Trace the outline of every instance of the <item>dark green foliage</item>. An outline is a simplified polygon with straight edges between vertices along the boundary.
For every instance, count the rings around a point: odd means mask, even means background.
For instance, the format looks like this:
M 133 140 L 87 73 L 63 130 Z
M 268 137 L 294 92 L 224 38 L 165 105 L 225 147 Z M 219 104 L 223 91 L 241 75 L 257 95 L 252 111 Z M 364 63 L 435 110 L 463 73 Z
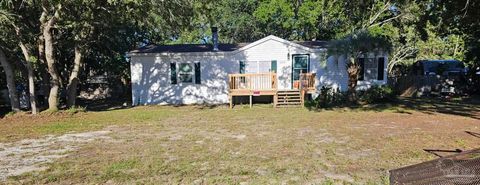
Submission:
M 356 107 L 360 105 L 354 102 L 350 102 L 348 99 L 348 95 L 346 92 L 342 92 L 338 89 L 333 89 L 332 87 L 324 86 L 320 90 L 319 96 L 315 99 L 311 101 L 307 101 L 305 104 L 306 107 L 312 109 L 325 109 L 339 107 Z M 372 104 L 387 103 L 394 102 L 397 97 L 393 89 L 389 86 L 385 85 L 381 86 L 376 85 L 364 91 L 359 91 L 360 102 L 363 104 Z
M 396 99 L 396 95 L 391 87 L 386 85 L 381 86 L 375 85 L 365 91 L 360 92 L 360 100 L 369 104 L 384 103 L 390 102 L 395 100 Z
M 324 86 L 320 89 L 320 95 L 314 100 L 306 102 L 305 106 L 312 108 L 326 108 L 339 107 L 344 106 L 348 104 L 348 100 L 347 95 L 346 93 L 342 92 L 338 89 L 333 89 L 332 87 Z

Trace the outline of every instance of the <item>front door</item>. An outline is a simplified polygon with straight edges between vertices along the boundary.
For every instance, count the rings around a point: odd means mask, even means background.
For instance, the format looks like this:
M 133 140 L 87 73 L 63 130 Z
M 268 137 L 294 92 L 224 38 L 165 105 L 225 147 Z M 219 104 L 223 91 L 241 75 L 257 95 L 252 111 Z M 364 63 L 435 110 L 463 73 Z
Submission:
M 307 73 L 309 70 L 309 61 L 310 63 L 309 55 L 305 54 L 299 54 L 295 55 L 292 55 L 292 87 L 293 89 L 297 89 L 298 87 L 298 83 L 300 79 L 300 74 L 303 73 Z

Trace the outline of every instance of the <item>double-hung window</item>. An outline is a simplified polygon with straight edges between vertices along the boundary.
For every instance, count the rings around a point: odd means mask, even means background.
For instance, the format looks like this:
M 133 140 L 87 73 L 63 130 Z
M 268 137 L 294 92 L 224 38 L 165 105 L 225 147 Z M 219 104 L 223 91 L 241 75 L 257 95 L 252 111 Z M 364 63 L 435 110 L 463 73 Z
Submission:
M 191 63 L 179 63 L 178 77 L 179 81 L 179 82 L 184 83 L 193 83 L 194 72 L 193 67 Z
M 273 60 L 269 61 L 239 61 L 239 73 L 242 74 L 248 73 L 250 74 L 263 73 L 267 73 L 271 72 L 276 73 L 277 71 L 277 60 Z
M 177 82 L 182 83 L 191 83 L 200 84 L 201 82 L 201 77 L 200 64 L 199 62 L 191 63 L 181 62 L 183 63 L 175 63 L 173 62 L 169 65 L 171 66 L 170 70 L 171 80 L 171 84 L 176 84 Z
M 378 71 L 378 64 L 375 60 L 374 58 L 366 58 L 365 60 L 364 79 L 367 80 L 375 80 L 377 79 Z
M 383 80 L 384 78 L 384 70 L 385 62 L 384 64 L 385 59 L 384 57 L 381 57 L 377 58 L 358 58 L 359 65 L 360 67 L 359 80 Z

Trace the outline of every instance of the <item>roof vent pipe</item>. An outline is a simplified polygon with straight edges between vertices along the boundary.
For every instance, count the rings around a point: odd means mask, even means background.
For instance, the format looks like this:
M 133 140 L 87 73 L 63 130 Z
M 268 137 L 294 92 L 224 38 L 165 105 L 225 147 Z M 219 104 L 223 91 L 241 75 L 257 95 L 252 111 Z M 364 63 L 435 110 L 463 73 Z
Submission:
M 219 50 L 218 47 L 218 31 L 217 27 L 212 27 L 211 29 L 212 33 L 213 49 L 213 51 L 217 51 Z

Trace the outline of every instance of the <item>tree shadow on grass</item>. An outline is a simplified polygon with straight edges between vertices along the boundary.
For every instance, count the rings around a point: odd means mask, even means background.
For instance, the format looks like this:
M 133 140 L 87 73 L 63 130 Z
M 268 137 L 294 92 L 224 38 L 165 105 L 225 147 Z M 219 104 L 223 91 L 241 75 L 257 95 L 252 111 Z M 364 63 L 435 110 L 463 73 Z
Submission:
M 306 106 L 306 107 L 309 111 L 313 111 L 318 112 L 325 110 L 332 111 L 342 111 L 346 110 L 353 111 L 373 111 L 377 112 L 392 111 L 397 113 L 408 114 L 413 114 L 403 108 L 401 108 L 401 102 L 397 100 L 386 103 L 366 104 L 353 104 L 349 103 L 349 104 L 336 105 L 331 107 L 323 108 L 318 108 L 310 106 Z
M 462 116 L 468 117 L 480 120 L 480 98 L 466 98 L 459 100 L 452 100 L 436 98 L 437 99 L 429 98 L 406 98 L 402 97 L 388 103 L 368 104 L 359 104 L 345 105 L 337 106 L 333 108 L 322 108 L 320 109 L 312 107 L 306 107 L 312 111 L 333 110 L 346 109 L 350 109 L 354 111 L 372 111 L 381 112 L 389 110 L 397 113 L 408 114 L 413 114 L 408 110 L 413 110 L 421 112 L 427 114 L 433 114 L 438 113 Z
M 170 105 L 166 105 L 164 106 L 171 107 L 176 107 L 174 108 L 183 107 L 193 107 L 200 110 L 214 109 L 220 107 L 226 107 L 226 104 L 190 104 L 192 105 L 186 104 L 174 104 Z
M 403 98 L 399 100 L 402 102 L 398 106 L 403 108 L 416 110 L 428 114 L 441 113 L 446 114 L 462 116 L 468 117 L 480 120 L 480 100 L 478 99 L 472 98 L 457 100 L 438 99 L 414 98 Z
M 107 99 L 95 100 L 79 99 L 78 101 L 78 105 L 85 108 L 88 111 L 94 111 L 92 112 L 101 111 L 107 111 L 132 108 L 131 107 L 131 103 L 128 101 L 124 101 L 120 99 Z
M 434 155 L 438 157 L 442 157 L 447 156 L 453 154 L 460 153 L 463 151 L 460 149 L 449 150 L 441 149 L 422 149 L 426 152 Z
M 474 137 L 479 138 L 480 138 L 480 133 L 478 133 L 470 131 L 465 131 L 466 133 Z
M 458 149 L 452 149 L 454 150 L 448 149 L 449 150 L 443 149 L 424 149 L 422 150 L 428 153 L 429 153 L 441 158 L 452 154 L 459 153 L 463 152 L 463 150 L 456 148 Z M 480 138 L 480 133 L 478 133 L 470 131 L 465 131 L 465 133 L 469 134 L 469 135 L 478 139 Z

